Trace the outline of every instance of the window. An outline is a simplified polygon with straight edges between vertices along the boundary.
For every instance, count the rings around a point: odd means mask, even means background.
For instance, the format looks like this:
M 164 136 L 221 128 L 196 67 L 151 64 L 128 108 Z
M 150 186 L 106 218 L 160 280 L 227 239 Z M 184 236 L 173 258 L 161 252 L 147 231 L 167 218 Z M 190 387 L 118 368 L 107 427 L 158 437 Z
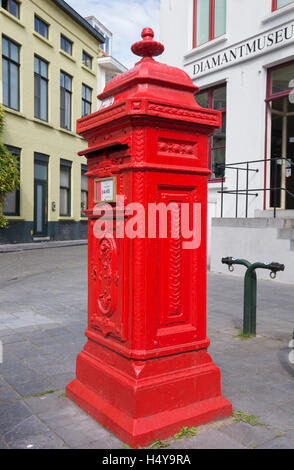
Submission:
M 109 74 L 106 73 L 105 76 L 105 85 L 109 84 L 107 83 L 109 82 L 113 79 L 115 75 Z
M 104 51 L 105 53 L 109 55 L 111 53 L 110 46 L 110 40 L 111 38 L 104 33 L 97 25 L 94 25 L 94 27 L 103 37 L 105 41 L 105 42 L 100 44 L 100 49 Z
M 224 169 L 219 165 L 225 164 L 226 158 L 226 86 L 221 86 L 215 87 L 204 91 L 196 95 L 196 102 L 202 107 L 218 110 L 222 113 L 222 126 L 213 136 L 209 138 L 209 165 L 212 171 L 212 179 L 216 179 L 224 177 Z
M 15 110 L 19 111 L 20 107 L 20 87 L 19 83 L 20 79 L 19 75 L 20 63 L 20 47 L 10 40 L 2 36 L 2 70 L 3 92 L 3 104 L 8 107 Z
M 82 164 L 81 171 L 81 217 L 84 217 L 84 215 L 83 211 L 88 209 L 88 179 L 86 175 L 85 175 L 87 171 L 87 167 L 83 165 Z
M 5 202 L 4 201 L 3 211 L 6 216 L 19 216 L 20 214 L 20 189 L 17 189 L 7 194 Z M 15 157 L 18 163 L 18 166 L 20 166 L 20 158 L 21 150 L 17 148 L 8 146 L 6 146 L 7 150 Z
M 287 5 L 294 2 L 292 1 L 294 0 L 273 0 L 272 9 L 274 11 Z
M 47 39 L 48 39 L 49 35 L 49 25 L 39 18 L 40 17 L 35 16 L 35 31 Z
M 100 45 L 100 49 L 104 51 L 105 53 L 109 55 L 110 53 L 110 38 L 107 36 L 106 36 L 103 34 L 105 41 L 104 43 Z
M 67 54 L 72 55 L 73 44 L 74 43 L 65 37 L 66 36 L 61 35 L 61 45 L 60 43 L 61 50 L 65 51 Z
M 224 34 L 226 31 L 226 0 L 194 0 L 194 32 L 193 47 L 196 47 Z
M 294 210 L 294 199 L 292 196 L 294 193 L 294 139 L 293 131 L 294 127 L 294 104 L 290 96 L 293 91 L 292 86 L 294 75 L 294 61 L 286 64 L 273 67 L 268 72 L 267 97 L 267 123 L 266 127 L 269 133 L 267 141 L 271 141 L 266 150 L 266 158 L 271 159 L 269 176 L 270 182 L 270 187 L 273 188 L 269 193 L 269 198 L 268 202 L 271 207 L 278 207 L 282 209 L 290 210 Z M 277 188 L 285 188 L 286 190 L 282 190 Z
M 92 110 L 92 89 L 89 87 L 83 84 L 82 87 L 82 117 L 87 116 L 85 115 L 91 114 Z
M 35 117 L 44 121 L 48 121 L 48 63 L 44 60 L 36 56 L 35 55 L 34 64 L 34 112 Z
M 2 0 L 2 2 L 1 4 L 3 9 L 7 10 L 10 13 L 14 16 L 19 19 L 20 17 L 20 4 L 18 1 L 14 0 Z
M 82 57 L 82 61 L 83 65 L 89 68 L 90 69 L 92 69 L 92 62 L 93 60 L 91 56 L 89 55 L 84 51 L 83 50 Z
M 71 130 L 71 119 L 72 97 L 72 78 L 67 74 L 61 71 L 60 78 L 60 126 L 65 129 Z
M 60 169 L 60 216 L 71 216 L 71 162 L 65 160 L 61 160 Z

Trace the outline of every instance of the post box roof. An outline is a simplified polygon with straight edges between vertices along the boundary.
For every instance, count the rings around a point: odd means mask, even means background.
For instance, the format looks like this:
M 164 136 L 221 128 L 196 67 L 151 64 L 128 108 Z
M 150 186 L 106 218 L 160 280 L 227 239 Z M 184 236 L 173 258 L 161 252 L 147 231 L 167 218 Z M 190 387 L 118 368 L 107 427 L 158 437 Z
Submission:
M 127 116 L 133 119 L 140 118 L 144 116 L 172 120 L 181 123 L 185 122 L 191 125 L 202 126 L 202 132 L 208 134 L 213 132 L 215 128 L 221 127 L 221 115 L 219 111 L 202 108 L 197 104 L 194 96 L 198 89 L 193 83 L 191 79 L 183 70 L 155 61 L 153 57 L 160 55 L 164 50 L 164 46 L 160 43 L 153 40 L 154 34 L 151 28 L 145 28 L 142 33 L 143 40 L 136 43 L 132 46 L 132 52 L 143 58 L 130 70 L 113 78 L 106 86 L 103 93 L 97 96 L 102 102 L 99 110 L 78 120 L 77 125 L 77 133 L 87 139 L 94 129 L 114 122 Z M 84 151 L 79 154 L 85 155 Z
M 160 43 L 153 40 L 154 34 L 152 28 L 145 28 L 142 32 L 142 36 L 143 40 L 134 44 L 131 49 L 134 54 L 143 57 L 140 61 L 136 63 L 134 68 L 113 78 L 106 86 L 103 93 L 98 96 L 99 100 L 104 100 L 112 96 L 116 96 L 126 89 L 129 89 L 133 86 L 140 84 L 152 84 L 169 88 L 195 93 L 198 89 L 193 83 L 188 74 L 181 70 L 156 61 L 152 58 L 162 54 L 164 50 L 164 46 Z

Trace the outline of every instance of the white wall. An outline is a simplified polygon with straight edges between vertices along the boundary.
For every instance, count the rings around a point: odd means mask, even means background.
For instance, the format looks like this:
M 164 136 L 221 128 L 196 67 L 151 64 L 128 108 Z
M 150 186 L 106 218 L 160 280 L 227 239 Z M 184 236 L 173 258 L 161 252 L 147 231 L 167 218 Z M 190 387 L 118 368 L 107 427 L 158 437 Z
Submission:
M 281 27 L 288 22 L 293 21 L 294 15 L 294 7 L 293 3 L 273 13 L 271 12 L 272 0 L 227 0 L 227 34 L 193 50 L 193 0 L 161 0 L 161 41 L 165 44 L 166 51 L 161 60 L 170 64 L 184 69 L 193 79 L 195 85 L 203 89 L 221 83 L 227 83 L 227 145 L 226 162 L 231 163 L 263 159 L 265 155 L 265 128 L 267 68 L 294 58 L 294 39 L 263 52 L 224 68 L 219 68 L 198 76 L 193 77 L 193 63 L 203 60 L 210 55 L 235 46 L 241 42 L 275 28 Z M 220 184 L 209 184 L 208 211 L 209 215 L 208 232 L 210 237 L 211 215 L 220 216 L 220 195 L 216 192 L 221 189 Z M 259 173 L 250 173 L 249 187 L 257 189 L 264 187 L 264 163 L 255 166 Z M 228 217 L 235 217 L 236 196 L 224 195 L 224 215 Z M 255 209 L 264 209 L 264 197 L 260 192 L 258 197 L 249 197 L 249 216 L 253 217 Z M 225 185 L 227 189 L 236 189 L 236 173 L 232 170 L 228 170 L 226 174 L 226 181 Z M 245 216 L 245 197 L 240 196 L 239 216 Z M 240 175 L 240 187 L 246 188 L 245 173 Z
M 294 284 L 294 248 L 289 239 L 281 239 L 279 233 L 279 229 L 285 222 L 280 219 L 251 219 L 250 221 L 242 219 L 224 219 L 213 221 L 212 230 L 211 271 L 221 273 L 244 277 L 246 271 L 245 267 L 236 265 L 233 273 L 229 273 L 227 266 L 221 263 L 222 257 L 229 257 L 245 259 L 252 263 L 259 262 L 277 262 L 285 265 L 285 271 L 277 274 L 277 282 Z M 264 270 L 257 270 L 258 278 L 268 280 L 270 271 Z

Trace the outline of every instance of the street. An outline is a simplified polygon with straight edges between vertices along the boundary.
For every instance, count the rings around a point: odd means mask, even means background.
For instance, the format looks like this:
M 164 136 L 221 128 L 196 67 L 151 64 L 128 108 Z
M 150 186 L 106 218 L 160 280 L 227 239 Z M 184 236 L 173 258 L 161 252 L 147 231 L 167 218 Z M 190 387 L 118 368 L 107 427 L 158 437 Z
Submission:
M 87 299 L 86 246 L 76 246 L 0 254 L 0 339 L 3 344 L 3 362 L 0 366 L 0 449 L 39 449 L 80 448 L 103 449 L 120 449 L 125 445 L 65 397 L 65 387 L 75 376 L 75 359 L 85 343 L 84 331 L 86 327 Z M 181 435 L 157 446 L 166 445 L 171 449 L 246 449 L 250 448 L 283 449 L 294 447 L 294 366 L 288 362 L 288 345 L 294 329 L 294 304 L 293 287 L 271 280 L 258 282 L 257 337 L 245 339 L 238 336 L 242 327 L 243 295 L 243 279 L 208 273 L 208 307 L 207 312 L 208 336 L 211 340 L 209 351 L 214 361 L 221 369 L 223 395 L 232 403 L 235 414 L 233 418 L 199 427 L 195 436 Z

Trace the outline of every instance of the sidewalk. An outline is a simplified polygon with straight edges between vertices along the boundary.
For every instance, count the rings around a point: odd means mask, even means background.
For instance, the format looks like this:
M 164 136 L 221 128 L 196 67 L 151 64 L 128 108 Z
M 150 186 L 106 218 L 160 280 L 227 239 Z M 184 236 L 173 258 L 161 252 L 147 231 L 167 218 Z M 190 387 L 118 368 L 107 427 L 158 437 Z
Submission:
M 4 362 L 0 367 L 0 449 L 78 448 L 105 449 L 122 449 L 123 443 L 88 416 L 64 396 L 65 386 L 75 377 L 75 359 L 85 343 L 86 311 L 87 297 L 86 246 L 77 246 L 59 250 L 46 249 L 35 252 L 3 253 L 0 258 L 0 339 L 4 345 Z M 168 445 L 168 449 L 294 449 L 294 366 L 288 363 L 288 343 L 292 336 L 294 325 L 294 302 L 293 287 L 273 281 L 258 281 L 257 337 L 245 340 L 238 336 L 242 325 L 243 279 L 208 273 L 208 336 L 211 340 L 209 351 L 214 361 L 221 369 L 223 394 L 233 405 L 234 412 L 242 412 L 231 419 L 199 427 L 195 436 L 184 435 L 177 439 L 173 437 L 167 442 L 154 444 L 154 448 Z
M 67 241 L 54 241 L 36 242 L 20 244 L 6 244 L 0 245 L 0 253 L 7 253 L 21 251 L 41 249 L 55 248 L 60 247 L 77 246 L 86 245 L 88 240 L 69 240 Z

